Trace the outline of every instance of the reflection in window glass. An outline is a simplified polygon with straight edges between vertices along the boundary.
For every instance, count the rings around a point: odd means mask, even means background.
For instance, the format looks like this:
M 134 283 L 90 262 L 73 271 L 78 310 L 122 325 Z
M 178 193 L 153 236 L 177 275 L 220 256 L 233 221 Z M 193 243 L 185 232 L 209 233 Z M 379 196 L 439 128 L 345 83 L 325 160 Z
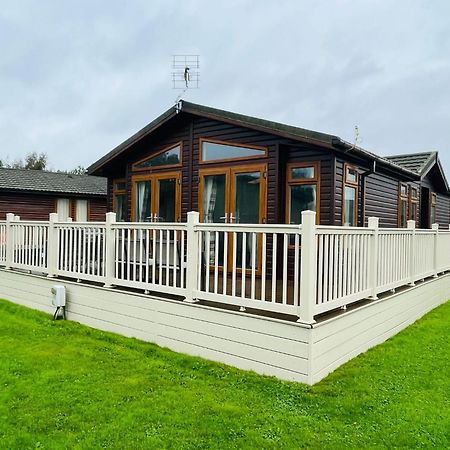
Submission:
M 433 206 L 431 206 L 431 212 L 430 216 L 431 220 L 431 224 L 437 223 L 436 222 L 436 208 L 433 204 Z
M 296 167 L 291 169 L 291 178 L 294 179 L 314 179 L 315 177 L 315 173 L 314 166 L 309 166 L 311 167 Z
M 356 183 L 357 179 L 357 172 L 356 170 L 351 168 L 347 168 L 347 172 L 346 181 L 352 183 Z
M 210 175 L 204 176 L 203 181 L 204 185 L 203 190 L 203 222 L 208 223 L 221 223 L 225 222 L 225 188 L 226 176 L 223 174 L 218 174 L 216 175 Z
M 116 194 L 114 203 L 115 207 L 116 219 L 117 221 L 122 222 L 126 221 L 126 207 L 125 194 Z
M 345 186 L 344 195 L 344 226 L 356 226 L 356 187 Z
M 417 216 L 418 206 L 417 202 L 413 202 L 412 204 L 411 202 L 410 215 L 410 220 L 412 220 L 416 221 L 417 220 Z
M 147 181 L 136 182 L 136 207 L 135 220 L 139 222 L 150 221 L 150 212 L 151 190 L 151 182 Z
M 176 178 L 170 179 L 163 179 L 159 181 L 159 194 L 158 211 L 157 215 L 160 222 L 176 222 Z
M 151 157 L 144 161 L 135 164 L 134 167 L 139 169 L 141 168 L 145 168 L 161 166 L 181 164 L 181 148 L 178 144 L 178 146 L 172 148 L 164 152 Z
M 316 184 L 301 184 L 290 186 L 290 224 L 301 224 L 301 212 L 307 210 L 316 211 Z
M 406 227 L 407 225 L 407 201 L 405 200 L 401 200 L 400 207 L 400 227 Z
M 225 144 L 221 144 L 209 142 L 202 142 L 202 157 L 203 161 L 208 161 L 217 160 L 239 158 L 258 157 L 264 157 L 266 153 L 265 150 L 236 146 Z

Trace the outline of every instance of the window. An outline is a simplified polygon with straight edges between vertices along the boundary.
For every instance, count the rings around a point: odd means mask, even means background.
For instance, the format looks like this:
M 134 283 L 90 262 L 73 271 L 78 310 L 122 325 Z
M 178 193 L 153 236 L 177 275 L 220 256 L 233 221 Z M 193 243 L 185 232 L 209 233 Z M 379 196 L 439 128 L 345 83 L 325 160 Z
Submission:
M 218 141 L 211 141 L 201 140 L 201 160 L 204 162 L 209 162 L 234 159 L 248 159 L 266 157 L 266 150 L 264 147 L 260 147 L 247 145 L 234 144 Z
M 319 186 L 319 163 L 292 163 L 287 165 L 287 203 L 286 214 L 287 223 L 292 224 L 301 224 L 301 215 L 302 211 L 310 210 L 318 212 Z
M 343 226 L 357 226 L 357 213 L 358 191 L 358 175 L 357 168 L 344 164 L 344 177 L 343 200 Z
M 121 179 L 119 180 L 113 180 L 113 209 L 116 214 L 116 220 L 120 222 L 126 221 L 127 214 L 126 213 L 126 181 Z
M 87 222 L 88 220 L 88 200 L 81 199 L 83 200 L 76 200 L 75 213 L 75 220 L 78 222 Z
M 409 201 L 408 192 L 408 185 L 404 184 L 405 183 L 400 183 L 399 188 L 399 198 L 398 203 L 399 207 L 398 216 L 398 225 L 401 229 L 407 227 L 408 213 L 408 205 Z
M 57 198 L 57 206 L 58 220 L 61 221 L 67 221 L 70 216 L 70 200 L 68 199 L 59 198 L 58 200 Z
M 431 214 L 430 213 L 431 224 L 437 223 L 436 222 L 436 209 L 437 195 L 434 193 L 432 193 L 431 196 L 431 206 L 430 210 Z
M 417 221 L 418 209 L 418 204 L 419 200 L 418 191 L 417 187 L 410 187 L 409 204 L 409 220 L 412 220 Z
M 169 147 L 143 160 L 139 161 L 133 165 L 133 169 L 139 170 L 143 170 L 148 169 L 159 167 L 169 167 L 176 166 L 181 164 L 181 144 L 177 144 Z
M 139 222 L 150 221 L 151 218 L 150 215 L 151 183 L 151 182 L 146 180 L 136 182 L 135 187 L 136 191 L 135 200 L 135 220 Z

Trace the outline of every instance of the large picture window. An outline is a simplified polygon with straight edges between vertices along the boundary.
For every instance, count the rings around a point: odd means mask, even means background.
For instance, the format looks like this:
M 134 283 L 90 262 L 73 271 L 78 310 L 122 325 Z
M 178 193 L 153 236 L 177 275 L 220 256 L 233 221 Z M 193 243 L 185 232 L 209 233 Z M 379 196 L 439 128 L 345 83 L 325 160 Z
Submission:
M 286 221 L 290 224 L 301 224 L 301 215 L 302 211 L 310 210 L 318 213 L 319 191 L 319 163 L 311 163 L 292 163 L 287 165 L 287 194 Z
M 212 162 L 235 159 L 233 160 L 247 159 L 251 159 L 265 157 L 267 153 L 266 148 L 257 146 L 237 144 L 226 142 L 201 139 L 201 161 L 206 162 Z
M 133 165 L 133 170 L 143 170 L 147 169 L 168 167 L 179 166 L 181 163 L 181 144 L 179 143 L 169 147 L 138 162 Z
M 359 179 L 357 168 L 346 164 L 344 166 L 344 175 L 343 198 L 343 226 L 357 226 L 358 196 L 358 177 Z

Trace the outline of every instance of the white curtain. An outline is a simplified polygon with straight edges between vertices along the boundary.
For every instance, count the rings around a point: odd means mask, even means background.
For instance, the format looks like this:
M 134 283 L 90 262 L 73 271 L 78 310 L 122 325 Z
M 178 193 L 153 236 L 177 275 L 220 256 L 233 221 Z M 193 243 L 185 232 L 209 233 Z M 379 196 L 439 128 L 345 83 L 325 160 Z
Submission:
M 146 221 L 148 217 L 149 213 L 150 191 L 149 181 L 144 181 L 137 183 L 137 215 L 136 219 L 141 222 Z
M 215 208 L 215 204 L 217 192 L 217 184 L 215 180 L 214 176 L 208 176 L 204 178 L 204 202 L 203 206 L 204 220 L 205 223 L 211 223 L 213 220 L 213 213 Z

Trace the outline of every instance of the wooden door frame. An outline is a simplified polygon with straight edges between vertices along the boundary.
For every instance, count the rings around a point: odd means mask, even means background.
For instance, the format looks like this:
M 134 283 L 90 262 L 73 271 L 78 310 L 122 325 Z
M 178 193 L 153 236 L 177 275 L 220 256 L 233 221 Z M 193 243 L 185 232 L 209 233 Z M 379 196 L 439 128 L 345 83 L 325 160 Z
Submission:
M 267 171 L 267 166 L 266 162 L 261 164 L 250 164 L 238 166 L 234 166 L 230 168 L 230 194 L 229 214 L 236 211 L 236 184 L 234 176 L 235 175 L 240 173 L 261 172 L 261 176 L 259 202 L 259 223 L 266 223 L 267 190 L 267 179 L 266 175 Z
M 229 209 L 229 197 L 227 194 L 230 178 L 230 172 L 229 167 L 217 167 L 213 168 L 205 168 L 199 169 L 199 181 L 198 194 L 200 222 L 202 222 L 204 213 L 203 211 L 204 189 L 204 177 L 214 175 L 225 175 L 225 199 L 224 212 L 227 213 Z
M 131 206 L 131 215 L 132 221 L 136 221 L 135 212 L 136 214 L 136 183 L 139 182 L 146 181 L 150 182 L 151 195 L 150 198 L 150 214 L 157 214 L 159 198 L 159 185 L 158 181 L 165 179 L 176 178 L 175 207 L 176 221 L 181 221 L 181 171 L 178 171 L 162 172 L 147 174 L 132 175 Z
M 199 205 L 200 221 L 203 221 L 204 177 L 211 175 L 225 175 L 225 213 L 229 214 L 235 211 L 235 202 L 236 184 L 234 175 L 239 173 L 260 172 L 261 176 L 259 203 L 259 223 L 265 223 L 266 219 L 267 203 L 267 163 L 249 163 L 240 165 L 232 165 L 210 168 L 203 168 L 199 170 Z M 230 250 L 233 244 L 231 236 L 228 241 L 229 248 L 227 253 L 228 257 L 227 265 L 228 271 L 232 271 L 232 253 Z M 261 244 L 259 244 L 257 254 L 257 267 L 256 272 L 259 276 L 260 270 L 262 254 Z M 221 265 L 218 270 L 224 270 Z M 237 273 L 243 269 L 237 268 Z M 246 272 L 252 270 L 246 268 Z M 258 237 L 257 241 L 261 240 Z

